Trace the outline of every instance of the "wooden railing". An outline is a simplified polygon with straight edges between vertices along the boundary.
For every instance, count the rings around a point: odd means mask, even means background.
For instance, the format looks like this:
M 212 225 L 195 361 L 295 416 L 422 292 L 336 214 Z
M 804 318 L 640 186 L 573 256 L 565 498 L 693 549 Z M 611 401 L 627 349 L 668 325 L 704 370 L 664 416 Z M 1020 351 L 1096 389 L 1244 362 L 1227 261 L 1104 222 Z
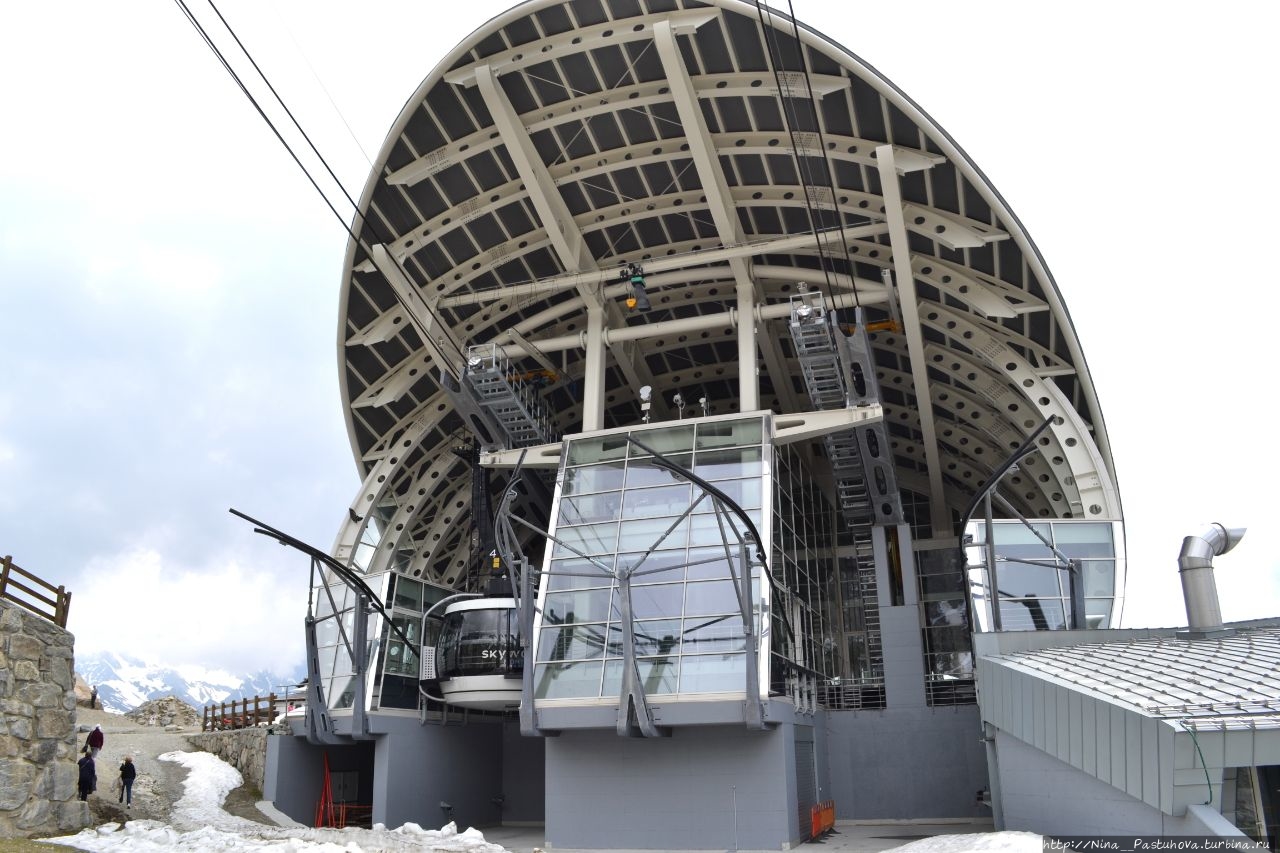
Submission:
M 65 629 L 68 617 L 71 593 L 62 586 L 54 586 L 16 565 L 11 556 L 5 555 L 0 570 L 0 598 L 14 603 L 52 622 Z M 28 586 L 23 580 L 30 582 L 34 586 Z
M 270 723 L 284 711 L 278 706 L 277 694 L 272 693 L 267 696 L 260 696 L 206 706 L 203 711 L 202 731 L 206 732 L 248 728 Z

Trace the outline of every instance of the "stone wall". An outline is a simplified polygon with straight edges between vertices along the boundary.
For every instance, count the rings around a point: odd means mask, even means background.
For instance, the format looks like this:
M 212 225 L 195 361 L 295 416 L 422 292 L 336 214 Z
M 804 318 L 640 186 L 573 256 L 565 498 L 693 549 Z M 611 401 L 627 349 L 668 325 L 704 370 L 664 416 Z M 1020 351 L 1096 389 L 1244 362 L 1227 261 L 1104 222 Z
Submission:
M 67 834 L 89 825 L 89 805 L 78 800 L 76 786 L 78 775 L 73 659 L 74 636 L 50 622 L 8 602 L 0 601 L 0 837 L 28 837 Z
M 266 755 L 267 726 L 252 728 L 201 733 L 188 736 L 188 741 L 200 749 L 212 753 L 230 764 L 240 771 L 246 783 L 261 792 L 264 786 Z

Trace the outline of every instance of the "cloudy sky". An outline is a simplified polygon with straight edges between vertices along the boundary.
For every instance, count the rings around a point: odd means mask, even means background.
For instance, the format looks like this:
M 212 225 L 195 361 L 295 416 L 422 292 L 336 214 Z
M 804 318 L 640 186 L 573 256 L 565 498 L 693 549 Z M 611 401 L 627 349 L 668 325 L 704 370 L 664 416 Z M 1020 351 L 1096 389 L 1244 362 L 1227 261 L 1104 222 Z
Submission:
M 0 170 L 0 554 L 74 592 L 71 623 L 79 652 L 114 650 L 162 662 L 254 669 L 300 662 L 308 563 L 253 533 L 226 511 L 233 506 L 327 549 L 358 483 L 339 403 L 335 346 L 344 231 L 173 2 L 71 0 L 0 7 L 0 79 L 4 79 Z M 1251 528 L 1240 548 L 1216 561 L 1224 614 L 1229 620 L 1280 614 L 1280 535 L 1272 371 L 1277 276 L 1270 260 L 1280 183 L 1269 161 L 1280 67 L 1271 39 L 1280 18 L 1268 5 L 1232 0 L 1212 4 L 1082 2 L 1052 7 L 1021 2 L 899 4 L 794 0 L 796 14 L 883 71 L 951 133 L 999 189 L 1040 247 L 1064 294 L 1098 388 L 1117 463 L 1129 534 L 1128 626 L 1182 624 L 1176 565 L 1181 538 L 1213 520 Z M 220 7 L 354 196 L 389 127 L 416 86 L 453 45 L 510 4 L 503 0 L 337 3 L 290 0 L 224 0 Z M 187 0 L 207 28 L 218 22 L 204 0 Z

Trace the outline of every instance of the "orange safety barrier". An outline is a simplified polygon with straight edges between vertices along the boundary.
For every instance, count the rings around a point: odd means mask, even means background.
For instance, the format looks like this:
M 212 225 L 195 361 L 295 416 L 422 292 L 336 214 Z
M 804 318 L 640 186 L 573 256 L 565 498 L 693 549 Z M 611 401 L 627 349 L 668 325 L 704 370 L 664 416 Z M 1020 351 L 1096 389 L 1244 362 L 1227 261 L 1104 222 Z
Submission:
M 816 839 L 834 830 L 835 818 L 835 808 L 834 801 L 829 800 L 815 805 L 811 807 L 811 840 Z

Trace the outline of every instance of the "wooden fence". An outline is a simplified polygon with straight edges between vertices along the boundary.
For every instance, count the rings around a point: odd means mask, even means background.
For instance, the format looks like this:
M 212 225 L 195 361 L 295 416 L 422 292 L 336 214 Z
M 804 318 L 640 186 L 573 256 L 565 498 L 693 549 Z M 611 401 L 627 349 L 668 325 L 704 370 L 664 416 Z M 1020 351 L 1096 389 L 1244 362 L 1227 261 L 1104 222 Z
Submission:
M 0 571 L 0 598 L 10 601 L 50 621 L 65 629 L 69 611 L 71 593 L 62 586 L 54 586 L 16 565 L 7 554 L 3 559 Z
M 203 711 L 202 732 L 248 728 L 270 723 L 284 711 L 279 705 L 276 693 L 272 693 L 267 696 L 260 696 L 206 706 Z

